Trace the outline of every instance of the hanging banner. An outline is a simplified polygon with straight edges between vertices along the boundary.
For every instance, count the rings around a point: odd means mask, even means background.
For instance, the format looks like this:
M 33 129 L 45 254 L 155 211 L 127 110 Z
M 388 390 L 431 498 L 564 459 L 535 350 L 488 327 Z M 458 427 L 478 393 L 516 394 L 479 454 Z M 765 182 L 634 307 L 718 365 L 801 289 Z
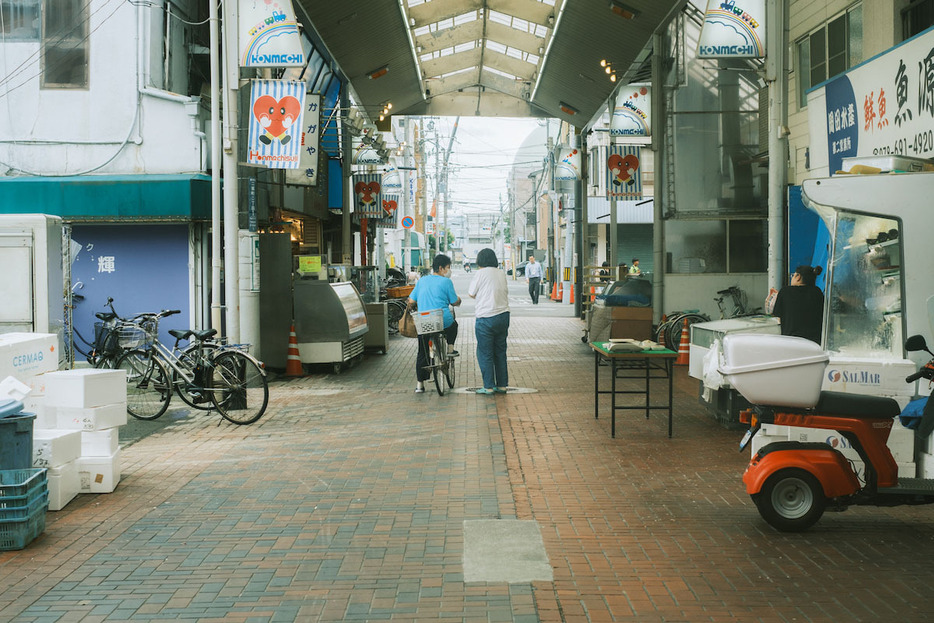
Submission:
M 382 187 L 384 192 L 394 194 L 399 194 L 403 192 L 402 177 L 399 170 L 391 166 L 384 172 L 382 179 Z
M 615 145 L 608 148 L 607 167 L 608 171 L 607 198 L 642 199 L 642 185 L 640 164 L 641 154 L 641 148 L 637 146 L 631 146 Z
M 377 227 L 392 228 L 396 228 L 397 218 L 397 212 L 400 198 L 398 194 L 386 194 L 382 196 L 383 216 L 377 222 Z
M 378 165 L 383 164 L 382 159 L 373 144 L 368 142 L 364 142 L 360 139 L 354 138 L 352 144 L 352 164 L 359 165 Z
M 577 148 L 564 147 L 559 147 L 559 156 L 554 168 L 554 176 L 556 180 L 580 180 L 581 158 L 580 152 Z
M 843 158 L 854 156 L 907 156 L 921 158 L 934 158 L 934 42 L 934 29 L 929 29 L 913 38 L 827 82 L 824 86 L 809 92 L 808 101 L 809 131 L 812 138 L 811 157 L 811 170 L 828 164 L 830 174 L 842 169 Z M 826 156 L 812 146 L 826 135 Z M 824 106 L 819 105 L 821 96 L 825 99 Z
M 241 67 L 304 67 L 305 59 L 300 34 L 293 7 L 289 0 L 239 0 L 239 47 Z
M 302 118 L 301 131 L 300 157 L 298 167 L 294 170 L 286 170 L 286 183 L 296 185 L 315 186 L 317 182 L 318 170 L 318 153 L 320 132 L 319 128 L 320 114 L 320 96 L 313 94 L 309 91 L 305 97 L 304 114 Z
M 651 137 L 651 95 L 648 86 L 638 86 L 633 88 L 628 92 L 622 88 L 617 98 L 617 103 L 610 124 L 610 136 L 640 137 Z
M 381 218 L 384 213 L 382 205 L 380 174 L 362 174 L 353 176 L 354 204 L 354 222 L 359 223 L 361 218 Z
M 294 169 L 299 166 L 300 159 L 302 118 L 305 94 L 305 83 L 301 82 L 266 80 L 251 80 L 251 114 L 249 124 L 247 163 L 262 165 L 269 168 Z
M 765 30 L 765 0 L 708 0 L 701 32 L 699 39 L 697 57 L 702 58 L 760 58 L 765 56 L 766 35 Z

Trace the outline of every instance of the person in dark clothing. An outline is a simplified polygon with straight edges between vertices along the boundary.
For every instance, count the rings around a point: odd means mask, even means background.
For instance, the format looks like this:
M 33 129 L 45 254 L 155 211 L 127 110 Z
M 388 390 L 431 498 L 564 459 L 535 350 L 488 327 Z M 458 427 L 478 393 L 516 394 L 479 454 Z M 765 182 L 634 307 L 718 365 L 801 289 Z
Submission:
M 813 267 L 801 264 L 792 276 L 789 286 L 782 288 L 778 293 L 772 314 L 781 319 L 781 334 L 802 337 L 821 344 L 824 301 L 823 293 L 815 284 L 817 276 L 823 271 L 820 266 Z

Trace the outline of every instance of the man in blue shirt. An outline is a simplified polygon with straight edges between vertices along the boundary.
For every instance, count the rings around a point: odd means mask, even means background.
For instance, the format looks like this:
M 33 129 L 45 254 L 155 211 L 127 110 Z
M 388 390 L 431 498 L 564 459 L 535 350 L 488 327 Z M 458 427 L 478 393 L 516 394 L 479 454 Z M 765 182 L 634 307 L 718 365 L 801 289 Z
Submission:
M 448 352 L 452 357 L 460 354 L 452 348 L 458 334 L 458 325 L 449 306 L 460 306 L 461 300 L 456 293 L 450 277 L 452 272 L 450 257 L 440 254 L 433 259 L 432 274 L 419 278 L 407 301 L 406 314 L 416 304 L 419 311 L 427 311 L 435 309 L 443 309 L 444 331 L 447 343 L 452 347 Z M 417 382 L 415 393 L 424 393 L 424 381 L 430 377 L 429 371 L 424 367 L 428 364 L 425 340 L 419 335 L 416 368 Z
M 526 280 L 529 285 L 529 292 L 533 304 L 538 304 L 541 280 L 543 276 L 543 268 L 541 263 L 536 262 L 534 255 L 530 255 L 525 270 L 525 274 Z

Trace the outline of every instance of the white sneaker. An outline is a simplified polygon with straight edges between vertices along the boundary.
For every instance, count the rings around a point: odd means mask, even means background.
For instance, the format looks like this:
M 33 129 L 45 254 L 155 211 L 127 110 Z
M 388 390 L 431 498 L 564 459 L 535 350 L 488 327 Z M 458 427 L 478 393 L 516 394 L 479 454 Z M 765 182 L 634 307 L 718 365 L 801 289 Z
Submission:
M 415 389 L 415 393 L 424 393 L 425 391 L 424 383 L 422 382 L 418 382 Z

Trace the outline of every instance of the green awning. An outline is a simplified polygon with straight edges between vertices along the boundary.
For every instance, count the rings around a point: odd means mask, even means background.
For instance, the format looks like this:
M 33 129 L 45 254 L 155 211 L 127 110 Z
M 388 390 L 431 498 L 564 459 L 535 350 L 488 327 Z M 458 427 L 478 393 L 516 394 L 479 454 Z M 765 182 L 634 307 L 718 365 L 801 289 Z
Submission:
M 193 175 L 168 174 L 164 175 L 111 175 L 56 177 L 0 177 L 0 214 L 41 213 L 61 216 L 65 222 L 109 222 L 132 221 L 155 222 L 208 221 L 211 217 L 211 176 L 197 174 Z

